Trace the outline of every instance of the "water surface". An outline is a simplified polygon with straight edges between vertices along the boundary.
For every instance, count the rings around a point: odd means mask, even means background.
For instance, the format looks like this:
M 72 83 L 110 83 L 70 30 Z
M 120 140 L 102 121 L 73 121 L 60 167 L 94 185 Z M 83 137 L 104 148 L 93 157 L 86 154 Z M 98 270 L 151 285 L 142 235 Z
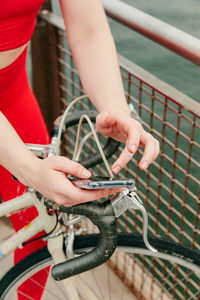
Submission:
M 170 51 L 122 25 L 114 21 L 110 21 L 110 24 L 115 41 L 117 46 L 118 52 L 131 60 L 137 64 L 173 86 L 199 102 L 200 102 L 200 67 L 179 56 Z M 122 0 L 126 3 L 151 15 L 179 29 L 200 39 L 200 4 L 199 0 L 172 0 L 168 1 L 162 0 Z

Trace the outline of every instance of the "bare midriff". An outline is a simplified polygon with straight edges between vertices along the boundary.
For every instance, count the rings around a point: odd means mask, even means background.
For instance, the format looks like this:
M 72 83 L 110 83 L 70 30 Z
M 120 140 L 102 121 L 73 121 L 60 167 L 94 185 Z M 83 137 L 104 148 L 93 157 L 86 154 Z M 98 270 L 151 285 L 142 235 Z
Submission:
M 24 50 L 26 47 L 28 43 L 24 44 L 26 45 L 21 46 L 18 48 L 5 51 L 0 51 L 0 70 L 7 67 L 8 66 L 14 62 L 20 55 Z

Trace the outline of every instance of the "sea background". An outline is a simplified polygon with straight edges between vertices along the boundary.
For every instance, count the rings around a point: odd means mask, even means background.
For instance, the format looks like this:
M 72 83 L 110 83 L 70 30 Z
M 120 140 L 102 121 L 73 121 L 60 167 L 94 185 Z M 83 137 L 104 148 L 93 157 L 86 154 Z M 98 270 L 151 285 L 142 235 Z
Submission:
M 159 78 L 165 81 L 182 92 L 199 102 L 200 102 L 200 68 L 196 65 L 152 41 L 115 21 L 109 19 L 111 29 L 119 54 L 123 55 Z M 133 0 L 120 0 L 155 17 L 179 29 L 200 39 L 200 0 Z M 54 11 L 60 15 L 58 4 L 56 0 L 52 1 Z

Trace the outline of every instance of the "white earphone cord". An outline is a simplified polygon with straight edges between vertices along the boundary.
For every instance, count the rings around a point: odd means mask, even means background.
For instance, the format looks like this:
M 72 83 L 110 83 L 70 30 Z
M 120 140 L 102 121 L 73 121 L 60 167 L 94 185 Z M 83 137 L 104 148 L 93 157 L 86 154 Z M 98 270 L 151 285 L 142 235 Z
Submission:
M 72 160 L 75 160 L 76 155 L 78 151 L 79 146 L 79 142 L 81 126 L 83 122 L 84 119 L 86 119 L 89 125 L 93 135 L 98 148 L 109 175 L 112 179 L 114 176 L 108 162 L 106 158 L 99 140 L 97 134 L 96 134 L 94 126 L 91 121 L 88 115 L 84 114 L 83 114 L 80 119 L 76 136 L 76 140 L 75 147 Z M 81 100 L 87 98 L 87 95 L 83 95 L 75 99 L 69 104 L 64 113 L 61 120 L 59 127 L 57 143 L 57 149 L 56 153 L 57 155 L 59 151 L 59 147 L 61 140 L 62 129 L 63 129 L 65 122 L 65 120 L 71 108 L 76 102 Z

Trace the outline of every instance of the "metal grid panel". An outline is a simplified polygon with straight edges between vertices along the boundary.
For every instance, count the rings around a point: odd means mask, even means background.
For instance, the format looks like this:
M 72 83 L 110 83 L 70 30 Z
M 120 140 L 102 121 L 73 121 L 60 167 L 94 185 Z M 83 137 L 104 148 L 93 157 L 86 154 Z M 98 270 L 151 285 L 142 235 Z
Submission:
M 200 118 L 193 113 L 188 111 L 175 99 L 170 99 L 168 95 L 164 95 L 155 88 L 144 82 L 142 78 L 135 78 L 134 74 L 123 69 L 122 73 L 127 93 L 128 100 L 133 103 L 144 123 L 144 127 L 160 141 L 161 151 L 160 156 L 145 173 L 138 168 L 137 162 L 139 161 L 141 153 L 138 153 L 131 163 L 128 164 L 127 172 L 131 172 L 136 179 L 138 190 L 144 201 L 148 210 L 150 219 L 150 225 L 152 233 L 167 237 L 186 244 L 199 250 L 200 248 L 200 237 L 197 233 L 200 231 L 199 214 L 200 210 L 199 189 L 199 154 L 200 146 L 198 137 L 200 136 Z
M 139 193 L 144 200 L 151 220 L 150 225 L 152 233 L 167 236 L 177 241 L 184 240 L 187 245 L 194 247 L 200 250 L 200 238 L 197 234 L 200 228 L 199 221 L 200 202 L 199 199 L 199 154 L 200 146 L 198 138 L 200 131 L 200 118 L 193 113 L 188 111 L 178 103 L 177 99 L 171 99 L 166 95 L 158 91 L 158 88 L 151 87 L 151 83 L 146 83 L 140 78 L 135 77 L 134 73 L 131 74 L 122 66 L 122 74 L 128 102 L 133 103 L 144 123 L 144 127 L 160 141 L 161 151 L 159 158 L 152 164 L 148 170 L 144 172 L 139 169 L 138 164 L 142 154 L 141 148 L 133 159 L 128 165 L 125 171 L 125 176 L 130 176 L 135 178 Z M 67 47 L 63 31 L 58 31 L 59 39 L 62 43 L 58 42 L 58 59 L 60 83 L 60 99 L 64 108 L 73 99 L 84 93 L 70 52 Z M 129 226 L 130 212 L 126 216 L 127 228 L 133 229 L 131 224 Z M 135 215 L 136 220 L 134 230 L 138 230 L 137 223 L 142 221 Z M 82 104 L 83 108 L 88 108 L 88 101 Z M 69 143 L 73 143 L 72 137 Z M 73 128 L 71 131 L 73 136 Z
M 144 172 L 139 169 L 138 164 L 142 154 L 141 148 L 120 175 L 135 178 L 139 195 L 143 198 L 149 217 L 149 230 L 151 234 L 169 238 L 193 248 L 200 250 L 200 222 L 199 153 L 200 148 L 199 139 L 200 133 L 199 104 L 181 94 L 171 87 L 162 83 L 130 62 L 125 61 L 120 56 L 121 71 L 128 102 L 133 103 L 144 123 L 144 127 L 160 141 L 161 149 L 159 158 Z M 150 278 L 148 299 L 155 299 L 153 291 L 160 285 L 168 273 L 169 285 L 173 285 L 172 282 L 176 282 L 175 286 L 171 290 L 171 297 L 167 293 L 166 299 L 195 299 L 198 292 L 197 278 L 189 278 L 189 274 L 183 269 L 170 271 L 171 266 L 167 263 L 163 265 L 159 262 L 154 262 L 148 258 L 140 259 L 135 257 L 131 268 L 131 278 L 135 277 L 136 267 L 141 269 L 141 287 L 144 285 L 145 268 L 150 266 L 151 277 Z M 84 93 L 77 71 L 62 30 L 57 29 L 57 45 L 59 76 L 60 99 L 63 108 L 76 97 Z M 119 230 L 124 230 L 132 232 L 142 232 L 142 217 L 136 212 L 129 211 L 120 218 L 118 225 Z M 76 129 L 70 129 L 67 133 L 64 148 L 69 157 L 73 151 Z M 113 258 L 111 264 L 117 273 L 125 275 L 119 266 L 119 260 L 127 261 L 127 257 Z M 94 143 L 89 141 L 86 146 L 83 155 L 93 150 Z M 105 174 L 104 166 L 95 168 L 95 172 Z M 91 106 L 87 101 L 76 108 Z M 129 285 L 127 280 L 128 286 L 135 292 L 132 279 Z M 192 108 L 184 107 L 188 99 Z M 142 287 L 135 293 L 141 297 Z M 157 299 L 166 298 L 161 290 L 162 297 Z M 166 86 L 169 93 L 166 93 Z M 85 128 L 84 134 L 88 131 Z

